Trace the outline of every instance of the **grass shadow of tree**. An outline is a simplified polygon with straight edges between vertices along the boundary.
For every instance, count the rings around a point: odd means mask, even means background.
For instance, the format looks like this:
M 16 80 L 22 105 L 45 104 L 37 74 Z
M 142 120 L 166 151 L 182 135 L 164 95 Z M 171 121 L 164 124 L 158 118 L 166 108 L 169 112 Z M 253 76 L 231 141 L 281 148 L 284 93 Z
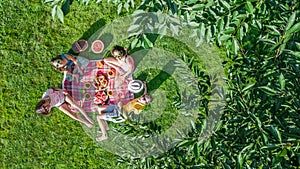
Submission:
M 152 79 L 147 83 L 147 89 L 149 92 L 157 89 L 161 86 L 164 81 L 165 81 L 172 75 L 176 68 L 174 65 L 174 61 L 172 60 L 165 65 L 160 73 Z M 144 81 L 147 79 L 148 74 L 146 72 L 142 72 L 136 79 L 138 79 Z M 165 71 L 166 70 L 168 71 Z

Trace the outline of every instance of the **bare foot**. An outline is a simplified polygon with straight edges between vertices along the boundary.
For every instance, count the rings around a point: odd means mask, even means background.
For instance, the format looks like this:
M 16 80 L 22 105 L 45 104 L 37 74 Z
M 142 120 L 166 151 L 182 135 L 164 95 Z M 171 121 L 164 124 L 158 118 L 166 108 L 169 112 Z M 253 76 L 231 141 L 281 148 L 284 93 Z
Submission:
M 92 128 L 93 126 L 93 124 L 89 123 L 85 123 L 85 124 L 88 128 Z
M 97 137 L 96 140 L 97 141 L 99 141 L 97 142 L 105 140 L 109 137 L 106 135 L 102 135 L 101 137 Z
M 100 129 L 96 131 L 98 132 L 96 133 L 102 133 Z M 106 128 L 107 132 L 110 128 L 108 127 Z

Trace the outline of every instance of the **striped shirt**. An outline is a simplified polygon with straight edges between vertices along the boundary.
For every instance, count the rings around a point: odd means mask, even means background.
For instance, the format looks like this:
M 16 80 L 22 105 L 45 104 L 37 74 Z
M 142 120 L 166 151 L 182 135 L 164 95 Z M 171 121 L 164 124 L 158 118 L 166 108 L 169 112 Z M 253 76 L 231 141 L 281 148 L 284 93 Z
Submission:
M 53 107 L 58 107 L 65 102 L 65 94 L 64 96 L 63 91 L 62 89 L 56 90 L 51 89 L 47 89 L 47 91 L 43 94 L 42 99 L 45 100 L 46 100 L 48 96 L 49 97 L 51 101 L 50 102 L 50 110 Z

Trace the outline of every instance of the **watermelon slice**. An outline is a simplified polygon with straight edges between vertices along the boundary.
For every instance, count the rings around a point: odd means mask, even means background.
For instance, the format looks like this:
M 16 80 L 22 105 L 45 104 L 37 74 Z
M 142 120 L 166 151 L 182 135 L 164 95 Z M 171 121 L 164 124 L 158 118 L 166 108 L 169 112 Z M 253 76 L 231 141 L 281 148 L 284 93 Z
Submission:
M 100 40 L 95 40 L 92 44 L 92 51 L 95 53 L 101 53 L 103 51 L 104 47 L 104 45 L 102 41 Z

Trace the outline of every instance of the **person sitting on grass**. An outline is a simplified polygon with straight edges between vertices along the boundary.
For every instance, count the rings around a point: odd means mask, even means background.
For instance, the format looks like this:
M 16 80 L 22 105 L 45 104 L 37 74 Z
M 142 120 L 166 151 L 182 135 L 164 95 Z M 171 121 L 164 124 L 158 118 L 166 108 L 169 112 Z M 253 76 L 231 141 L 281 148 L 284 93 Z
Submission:
M 43 95 L 41 100 L 38 103 L 36 107 L 36 113 L 46 116 L 48 116 L 52 113 L 50 113 L 51 108 L 56 107 L 63 112 L 72 118 L 84 124 L 88 127 L 90 128 L 92 127 L 94 122 L 93 121 L 80 106 L 75 103 L 73 99 L 67 92 L 63 90 L 58 88 L 53 87 L 51 88 L 46 90 L 46 91 Z M 87 120 L 84 119 L 79 116 L 71 110 L 70 106 L 71 106 L 79 111 Z
M 114 68 L 118 71 L 119 75 L 118 77 L 120 80 L 120 84 L 130 75 L 131 75 L 134 69 L 134 61 L 132 57 L 127 53 L 127 48 L 126 48 L 119 46 L 114 46 L 114 47 L 111 52 L 111 54 L 113 57 L 104 58 L 104 62 L 108 65 Z
M 100 141 L 104 140 L 108 138 L 107 130 L 109 129 L 106 121 L 111 121 L 115 123 L 118 123 L 123 122 L 127 120 L 127 114 L 131 113 L 138 114 L 144 109 L 146 105 L 149 105 L 152 100 L 151 96 L 147 93 L 146 83 L 144 82 L 145 87 L 144 94 L 141 96 L 131 101 L 124 105 L 123 106 L 121 102 L 119 102 L 117 106 L 115 105 L 107 105 L 99 106 L 98 109 L 99 114 L 96 117 L 99 124 L 100 129 L 100 133 L 102 133 L 102 136 L 96 138 L 96 141 Z
M 51 60 L 51 65 L 57 70 L 64 73 L 64 80 L 66 77 L 68 81 L 71 81 L 72 77 L 76 78 L 76 81 L 79 82 L 79 74 L 82 75 L 83 75 L 83 70 L 74 57 L 70 55 L 66 54 L 61 54 Z

